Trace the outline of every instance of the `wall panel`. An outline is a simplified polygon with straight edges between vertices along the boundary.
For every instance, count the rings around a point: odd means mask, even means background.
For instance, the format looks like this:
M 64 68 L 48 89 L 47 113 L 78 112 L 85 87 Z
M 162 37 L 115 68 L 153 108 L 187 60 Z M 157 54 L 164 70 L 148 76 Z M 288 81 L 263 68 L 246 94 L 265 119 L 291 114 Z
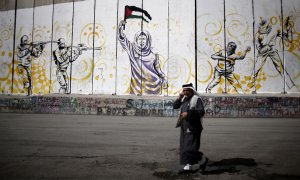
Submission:
M 132 77 L 132 71 L 130 71 L 134 68 L 139 69 L 141 69 L 141 58 L 137 56 L 135 57 L 136 61 L 131 62 L 129 56 L 126 51 L 122 46 L 119 40 L 117 48 L 117 77 L 116 90 L 117 94 L 134 94 L 134 92 L 131 92 L 130 87 L 131 89 L 131 80 L 134 81 L 133 84 L 132 88 L 134 88 L 138 91 L 141 91 L 141 78 L 137 77 L 137 81 L 134 80 L 134 77 Z M 128 19 L 124 30 L 123 31 L 126 37 L 130 43 L 134 43 L 134 37 L 137 32 L 141 31 L 141 19 L 137 19 L 133 18 L 134 19 Z M 119 22 L 118 21 L 119 24 L 121 20 L 124 20 L 124 10 L 126 5 L 139 7 L 140 9 L 142 6 L 142 1 L 138 0 L 119 0 L 118 14 L 118 18 Z M 140 74 L 141 74 L 141 71 L 135 73 Z
M 53 23 L 53 41 L 57 41 L 60 40 L 65 42 L 65 47 L 71 47 L 72 45 L 72 29 L 73 7 L 73 3 L 62 3 L 62 1 L 55 0 L 54 2 Z M 66 72 L 62 75 L 59 64 L 54 62 L 56 61 L 54 56 L 52 56 L 51 73 L 51 82 L 50 93 L 70 93 L 70 71 L 71 67 L 70 66 L 69 59 L 67 60 L 66 58 L 64 67 L 68 67 L 67 68 Z M 58 45 L 59 44 L 53 44 L 53 51 L 59 50 Z M 63 89 L 66 89 L 62 86 L 67 86 L 66 90 Z
M 144 21 L 143 24 L 143 31 L 147 31 L 150 33 L 152 41 L 151 42 L 151 50 L 154 56 L 154 58 L 142 57 L 142 61 L 149 61 L 142 64 L 142 70 L 143 74 L 142 78 L 145 80 L 142 83 L 144 87 L 142 93 L 144 95 L 167 95 L 168 73 L 168 61 L 167 63 L 168 55 L 168 0 L 143 0 L 143 8 L 150 14 L 152 19 L 148 23 Z M 147 92 L 147 89 L 151 91 Z M 147 88 L 147 86 L 150 87 L 152 88 Z
M 227 54 L 228 64 L 230 64 L 227 70 L 228 76 L 226 83 L 227 88 L 225 92 L 230 93 L 248 94 L 252 92 L 251 77 L 253 72 L 254 60 L 253 32 L 253 20 L 252 5 L 252 1 L 246 0 L 225 0 L 226 24 L 225 23 L 226 30 L 226 46 L 232 42 L 236 44 L 236 48 L 235 52 L 231 55 Z
M 169 1 L 169 7 L 170 11 L 169 16 L 169 49 L 170 53 L 168 61 L 168 75 L 170 87 L 169 88 L 169 95 L 177 95 L 180 93 L 182 84 L 188 83 L 192 82 L 195 86 L 195 8 L 195 4 L 194 0 L 189 0 L 187 1 Z
M 118 25 L 117 18 L 117 9 L 118 11 L 117 5 L 118 5 L 117 1 L 104 0 L 102 1 L 96 1 L 95 28 L 95 47 L 101 47 L 101 51 L 95 51 L 94 63 L 93 92 L 95 94 L 114 94 L 116 91 L 116 48 L 117 44 L 116 33 L 117 23 Z M 107 9 L 109 9 L 111 13 L 107 13 Z
M 279 93 L 284 91 L 284 82 L 282 66 L 283 53 L 283 47 L 281 42 L 281 38 L 277 35 L 281 33 L 281 25 L 280 21 L 281 17 L 281 4 L 280 0 L 254 0 L 255 34 L 256 51 L 255 64 L 255 71 L 254 75 L 255 81 L 255 88 L 257 93 Z M 278 62 L 276 67 L 273 62 Z M 267 50 L 267 48 L 271 50 Z
M 71 86 L 71 93 L 80 94 L 92 94 L 92 88 L 93 62 L 93 42 L 94 20 L 94 0 L 86 0 L 84 1 L 75 2 L 74 7 L 73 41 L 73 49 L 75 50 L 77 49 L 82 50 L 78 58 L 72 63 Z M 84 50 L 87 46 L 88 50 Z M 81 48 L 80 46 L 86 46 Z
M 28 45 L 32 42 L 33 22 L 33 12 L 34 0 L 17 0 L 17 11 L 16 22 L 15 47 L 14 72 L 13 79 L 13 93 L 23 95 L 31 95 L 30 91 L 32 90 L 31 74 L 32 72 L 31 70 L 32 66 L 31 62 L 33 57 L 30 54 L 30 45 Z M 27 39 L 27 44 L 21 53 L 20 48 L 21 38 Z
M 12 80 L 12 67 L 13 51 L 14 41 L 13 43 L 14 37 L 14 33 L 15 13 L 14 9 L 15 5 L 15 1 L 10 1 L 10 4 L 13 10 L 1 11 L 0 14 L 0 94 L 11 94 Z
M 33 41 L 36 46 L 45 46 L 42 53 L 38 58 L 33 58 L 32 63 L 32 78 L 33 90 L 33 94 L 49 94 L 50 82 L 51 60 L 52 53 L 51 49 L 52 43 L 51 44 L 52 32 L 52 17 L 53 5 L 39 6 L 44 2 L 48 2 L 48 0 L 39 0 L 41 1 L 36 1 L 34 11 L 34 22 Z
M 207 1 L 201 0 L 197 2 L 197 55 L 197 71 L 198 91 L 205 92 L 208 86 L 214 78 L 214 74 L 215 68 L 218 64 L 218 61 L 212 59 L 210 56 L 224 49 L 224 0 L 217 0 Z M 211 89 L 211 93 L 223 93 L 225 89 L 225 83 L 224 78 L 221 78 L 221 81 Z
M 296 0 L 283 0 L 283 5 L 282 3 L 283 11 L 283 32 L 287 35 L 285 36 L 284 37 L 284 55 L 286 74 L 285 73 L 286 82 L 289 83 L 286 87 L 286 91 L 289 93 L 295 93 L 300 92 L 300 36 L 300 1 Z

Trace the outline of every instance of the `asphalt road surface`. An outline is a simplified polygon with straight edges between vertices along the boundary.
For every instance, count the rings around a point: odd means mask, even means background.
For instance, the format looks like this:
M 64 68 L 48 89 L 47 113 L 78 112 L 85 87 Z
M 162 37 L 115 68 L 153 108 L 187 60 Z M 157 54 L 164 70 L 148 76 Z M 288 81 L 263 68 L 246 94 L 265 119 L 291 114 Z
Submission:
M 244 119 L 238 118 L 234 119 L 212 118 L 204 119 L 204 130 L 202 134 L 201 146 L 200 150 L 210 159 L 206 171 L 202 172 L 195 167 L 193 172 L 186 174 L 178 174 L 179 167 L 179 129 L 174 128 L 176 122 L 176 118 L 109 116 L 40 114 L 12 114 L 0 113 L 0 179 L 101 179 L 105 180 L 116 179 L 140 180 L 179 179 L 206 179 L 210 180 L 227 179 L 248 180 L 252 179 L 271 180 L 293 180 L 300 179 L 300 119 Z

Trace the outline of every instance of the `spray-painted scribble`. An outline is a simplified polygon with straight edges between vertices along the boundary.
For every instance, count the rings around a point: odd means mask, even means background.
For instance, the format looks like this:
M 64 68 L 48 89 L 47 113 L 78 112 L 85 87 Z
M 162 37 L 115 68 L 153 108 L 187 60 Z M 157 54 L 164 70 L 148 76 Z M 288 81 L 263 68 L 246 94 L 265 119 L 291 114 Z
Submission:
M 156 95 L 162 93 L 162 86 L 167 89 L 167 79 L 164 73 L 162 72 L 159 61 L 159 55 L 152 52 L 151 41 L 151 36 L 149 32 L 144 30 L 136 33 L 134 38 L 134 42 L 132 43 L 129 41 L 123 31 L 123 27 L 126 23 L 126 21 L 121 21 L 119 24 L 118 35 L 118 39 L 121 44 L 123 48 L 128 54 L 131 65 L 131 77 L 130 90 L 130 94 L 134 94 L 138 95 L 143 94 L 152 94 Z
M 231 85 L 232 85 L 236 92 L 238 92 L 237 86 L 238 87 L 241 89 L 241 85 L 235 77 L 233 73 L 234 71 L 235 60 L 243 60 L 248 52 L 252 49 L 249 45 L 240 56 L 235 53 L 237 46 L 235 42 L 230 42 L 227 44 L 226 51 L 222 50 L 210 56 L 213 60 L 217 60 L 218 62 L 217 66 L 215 67 L 213 80 L 209 83 L 206 89 L 206 93 L 211 93 L 212 88 L 213 88 L 220 83 L 222 75 Z M 236 83 L 237 85 L 236 87 L 235 85 Z
M 262 70 L 264 65 L 269 58 L 272 62 L 277 72 L 283 77 L 284 77 L 284 73 L 285 71 L 286 83 L 287 87 L 290 89 L 295 86 L 295 84 L 289 74 L 286 68 L 283 67 L 283 63 L 278 53 L 278 51 L 275 47 L 277 38 L 281 38 L 281 31 L 279 30 L 274 34 L 271 33 L 272 29 L 272 25 L 266 20 L 261 18 L 259 23 L 258 30 L 256 34 L 255 41 L 256 48 L 258 52 L 257 54 L 257 58 L 255 62 L 255 71 L 253 79 L 253 85 L 255 84 L 260 71 Z M 287 26 L 284 28 L 288 31 L 282 33 L 283 37 L 283 40 L 290 42 L 292 37 L 291 34 L 291 30 L 292 30 L 290 22 L 287 21 L 284 25 Z
M 42 42 L 44 41 L 37 42 L 33 42 L 29 43 L 28 41 L 29 39 L 27 35 L 23 35 L 21 38 L 20 43 L 17 48 L 18 66 L 18 72 L 22 75 L 23 87 L 29 97 L 32 93 L 32 87 L 31 68 L 31 64 L 32 58 L 38 58 L 42 54 L 45 47 L 45 44 L 50 43 L 52 42 L 50 41 Z
M 56 74 L 57 80 L 60 85 L 59 93 L 70 93 L 69 84 L 70 79 L 69 78 L 67 70 L 70 63 L 74 62 L 82 53 L 82 51 L 91 50 L 101 50 L 101 48 L 100 47 L 96 47 L 94 48 L 88 47 L 83 44 L 78 44 L 78 46 L 67 46 L 64 38 L 59 38 L 57 42 L 58 47 L 53 53 L 54 60 L 57 67 Z

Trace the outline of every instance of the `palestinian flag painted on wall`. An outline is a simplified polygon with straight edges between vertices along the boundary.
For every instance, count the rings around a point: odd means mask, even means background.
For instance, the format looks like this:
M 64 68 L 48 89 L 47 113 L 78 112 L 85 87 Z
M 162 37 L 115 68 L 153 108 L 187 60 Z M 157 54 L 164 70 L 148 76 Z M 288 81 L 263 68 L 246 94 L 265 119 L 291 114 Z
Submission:
M 126 21 L 127 19 L 134 18 L 141 19 L 146 22 L 149 23 L 150 19 L 151 21 L 152 19 L 150 15 L 147 11 L 135 6 L 130 6 L 126 5 L 125 8 L 124 20 Z M 145 17 L 143 16 L 144 14 L 145 16 Z

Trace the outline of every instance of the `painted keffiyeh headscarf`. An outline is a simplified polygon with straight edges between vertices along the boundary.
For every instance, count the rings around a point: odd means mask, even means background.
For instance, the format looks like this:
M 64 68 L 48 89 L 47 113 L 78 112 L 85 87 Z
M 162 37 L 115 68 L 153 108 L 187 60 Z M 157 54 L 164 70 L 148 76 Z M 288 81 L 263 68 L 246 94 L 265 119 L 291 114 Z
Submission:
M 151 36 L 149 32 L 144 30 L 145 31 L 140 31 L 135 34 L 133 46 L 134 50 L 141 56 L 146 56 L 150 54 L 152 49 L 151 46 L 152 39 Z M 138 37 L 141 35 L 145 35 L 146 37 L 146 44 L 144 48 L 142 50 L 141 48 L 138 44 Z

